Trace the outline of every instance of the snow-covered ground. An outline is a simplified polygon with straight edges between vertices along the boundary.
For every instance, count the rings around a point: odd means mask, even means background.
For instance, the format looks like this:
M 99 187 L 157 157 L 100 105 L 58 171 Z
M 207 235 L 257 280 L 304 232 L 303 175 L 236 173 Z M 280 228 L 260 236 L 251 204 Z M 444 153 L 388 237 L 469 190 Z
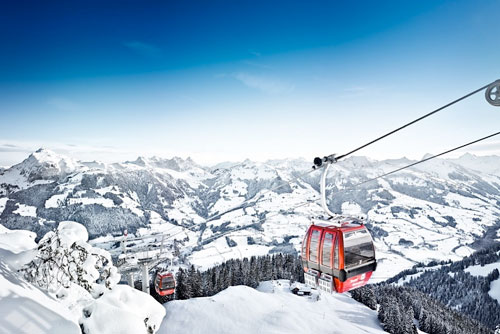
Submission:
M 500 262 L 496 262 L 494 263 L 486 264 L 483 266 L 479 265 L 475 265 L 467 267 L 464 271 L 469 273 L 474 276 L 481 276 L 485 277 L 495 269 L 498 269 L 500 272 Z
M 483 266 L 478 265 L 470 266 L 464 270 L 474 276 L 482 276 L 484 277 L 491 273 L 495 269 L 500 270 L 500 262 L 493 263 L 487 264 Z M 500 277 L 490 283 L 490 289 L 488 293 L 492 298 L 497 300 L 500 305 Z
M 37 208 L 33 206 L 30 206 L 22 204 L 17 204 L 18 208 L 12 213 L 17 214 L 23 216 L 32 217 L 36 217 L 36 210 Z
M 500 278 L 495 280 L 490 283 L 490 289 L 488 293 L 492 298 L 497 300 L 500 305 Z
M 22 279 L 9 264 L 12 263 L 16 264 L 26 257 L 22 255 L 37 246 L 34 241 L 35 233 L 27 231 L 11 231 L 2 227 L 0 233 L 0 333 L 56 333 L 65 334 L 80 333 L 80 328 L 74 321 L 71 311 L 52 297 Z
M 127 253 L 136 260 L 140 257 L 131 254 L 148 248 L 163 249 L 173 254 L 176 250 L 191 263 L 203 270 L 226 260 L 283 251 L 299 251 L 304 234 L 312 219 L 323 214 L 318 198 L 319 172 L 313 173 L 296 181 L 295 176 L 310 168 L 312 164 L 304 160 L 277 160 L 259 164 L 248 161 L 217 170 L 197 165 L 191 160 L 148 158 L 140 158 L 135 161 L 115 164 L 78 163 L 44 150 L 39 150 L 22 162 L 0 173 L 0 223 L 11 228 L 31 229 L 39 234 L 55 228 L 60 221 L 73 218 L 85 223 L 91 237 L 99 237 L 89 243 L 109 251 L 116 259 L 121 252 L 120 243 L 124 229 L 128 229 Z M 499 157 L 482 158 L 467 155 L 462 159 L 432 161 L 367 186 L 356 194 L 337 190 L 409 163 L 408 159 L 376 161 L 361 157 L 352 157 L 333 166 L 328 182 L 330 207 L 336 212 L 347 214 L 363 214 L 368 219 L 375 242 L 378 266 L 370 282 L 385 280 L 420 261 L 459 259 L 472 253 L 471 246 L 496 224 L 500 215 L 498 196 L 500 190 Z M 18 252 L 29 258 L 29 246 L 0 254 L 5 262 L 15 267 L 21 263 Z M 222 213 L 246 200 L 258 198 L 259 203 Z M 286 186 L 279 191 L 267 191 L 281 182 Z M 155 235 L 146 242 L 133 237 Z M 0 234 L 0 249 L 4 240 Z M 498 286 L 495 280 L 491 288 Z
M 183 301 L 173 301 L 165 304 L 166 315 L 160 328 L 159 333 L 262 333 L 385 333 L 377 319 L 377 313 L 363 305 L 355 301 L 346 294 L 332 295 L 323 294 L 319 295 L 314 289 L 312 296 L 298 296 L 290 292 L 288 280 L 262 282 L 257 290 L 244 286 L 233 286 L 211 297 L 196 298 Z
M 65 334 L 80 333 L 80 329 L 77 323 L 73 321 L 71 312 L 64 306 L 43 292 L 13 274 L 13 270 L 0 260 L 0 333 L 30 333 Z

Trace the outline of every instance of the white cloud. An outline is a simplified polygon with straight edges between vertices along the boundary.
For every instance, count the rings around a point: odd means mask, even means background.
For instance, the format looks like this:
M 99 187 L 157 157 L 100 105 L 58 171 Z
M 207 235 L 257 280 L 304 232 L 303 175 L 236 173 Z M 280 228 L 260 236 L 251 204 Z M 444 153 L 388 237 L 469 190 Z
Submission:
M 140 55 L 143 56 L 150 58 L 160 58 L 162 55 L 162 50 L 154 45 L 137 41 L 126 41 L 128 42 L 123 42 L 123 45 L 128 48 Z
M 291 84 L 275 78 L 260 75 L 256 75 L 243 72 L 233 74 L 233 77 L 248 87 L 254 89 L 256 89 L 268 94 L 280 94 L 292 92 L 295 87 Z

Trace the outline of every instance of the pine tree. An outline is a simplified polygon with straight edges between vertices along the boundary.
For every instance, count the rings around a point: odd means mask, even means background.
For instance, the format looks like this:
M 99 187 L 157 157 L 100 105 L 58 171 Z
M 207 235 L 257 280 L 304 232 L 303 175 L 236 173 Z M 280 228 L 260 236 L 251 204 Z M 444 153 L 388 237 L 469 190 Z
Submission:
M 231 286 L 232 278 L 232 271 L 230 265 L 227 263 L 223 265 L 223 280 L 222 287 L 223 285 L 223 290 L 229 288 L 227 287 Z
M 250 277 L 250 263 L 248 258 L 244 258 L 242 262 L 242 267 L 241 265 L 242 271 L 241 273 L 242 277 L 242 285 L 251 286 L 249 285 Z
M 278 279 L 278 265 L 277 256 L 275 255 L 273 255 L 271 259 L 271 272 L 270 276 L 272 280 L 274 280 Z
M 192 298 L 196 296 L 196 283 L 197 285 L 196 278 L 196 270 L 195 268 L 192 264 L 186 274 L 187 278 L 186 281 L 186 287 L 188 298 Z
M 202 276 L 203 292 L 203 296 L 212 296 L 213 294 L 213 289 L 214 283 L 213 285 L 214 279 L 214 274 L 215 272 L 213 268 L 212 268 L 207 271 L 201 274 Z
M 258 262 L 255 256 L 252 256 L 250 260 L 250 269 L 248 281 L 248 286 L 255 288 L 258 286 L 259 282 L 258 266 Z
M 180 268 L 176 276 L 176 299 L 182 300 L 189 299 L 190 297 L 188 290 L 187 284 L 187 278 L 185 272 L 182 268 Z
M 262 267 L 261 272 L 262 273 L 261 280 L 265 281 L 270 280 L 272 279 L 272 275 L 271 271 L 272 271 L 271 259 L 269 255 L 266 255 L 263 259 L 262 263 Z
M 201 274 L 199 270 L 196 270 L 193 277 L 192 282 L 192 297 L 201 297 L 205 296 L 204 293 L 204 288 L 203 279 Z
M 375 310 L 377 306 L 377 303 L 374 291 L 372 286 L 371 285 L 367 285 L 367 286 L 362 287 L 351 291 L 351 294 L 352 298 L 362 303 L 367 306 L 373 310 Z

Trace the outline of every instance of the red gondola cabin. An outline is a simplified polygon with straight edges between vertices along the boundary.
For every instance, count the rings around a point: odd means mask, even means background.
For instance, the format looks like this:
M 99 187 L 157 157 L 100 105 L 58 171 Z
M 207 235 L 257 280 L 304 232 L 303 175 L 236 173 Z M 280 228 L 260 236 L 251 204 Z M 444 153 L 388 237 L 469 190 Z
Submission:
M 156 275 L 155 282 L 155 289 L 157 293 L 161 296 L 165 296 L 172 295 L 175 291 L 175 280 L 173 274 L 169 272 L 165 272 L 163 273 L 159 273 Z
M 365 226 L 359 221 L 350 218 L 347 222 L 337 225 L 324 221 L 315 225 L 311 225 L 302 243 L 302 258 L 305 274 L 305 281 L 307 285 L 318 288 L 324 291 L 342 293 L 365 285 L 376 268 L 375 252 L 372 238 Z

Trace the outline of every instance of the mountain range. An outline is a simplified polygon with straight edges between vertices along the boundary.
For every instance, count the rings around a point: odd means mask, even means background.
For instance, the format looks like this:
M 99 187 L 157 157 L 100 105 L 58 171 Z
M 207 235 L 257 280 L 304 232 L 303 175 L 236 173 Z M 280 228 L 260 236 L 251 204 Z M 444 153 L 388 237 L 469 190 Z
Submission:
M 116 242 L 126 229 L 129 234 L 140 235 L 169 232 L 181 246 L 181 252 L 192 263 L 205 268 L 228 259 L 277 252 L 294 252 L 299 249 L 303 236 L 312 219 L 323 216 L 319 201 L 319 171 L 303 175 L 313 164 L 303 159 L 290 159 L 259 162 L 224 163 L 210 167 L 197 164 L 192 159 L 144 157 L 122 163 L 80 162 L 41 148 L 18 164 L 0 171 L 0 224 L 10 229 L 33 230 L 39 238 L 65 220 L 76 221 L 86 226 L 92 241 L 117 254 Z M 356 187 L 361 182 L 413 162 L 405 158 L 379 161 L 356 156 L 345 159 L 333 165 L 327 181 L 329 205 L 333 212 L 364 217 L 375 241 L 380 266 L 373 279 L 382 280 L 412 266 L 417 262 L 448 259 L 457 260 L 499 238 L 500 216 L 500 156 L 481 157 L 466 154 L 457 159 L 436 159 L 378 180 Z M 280 186 L 275 192 L 268 190 Z

